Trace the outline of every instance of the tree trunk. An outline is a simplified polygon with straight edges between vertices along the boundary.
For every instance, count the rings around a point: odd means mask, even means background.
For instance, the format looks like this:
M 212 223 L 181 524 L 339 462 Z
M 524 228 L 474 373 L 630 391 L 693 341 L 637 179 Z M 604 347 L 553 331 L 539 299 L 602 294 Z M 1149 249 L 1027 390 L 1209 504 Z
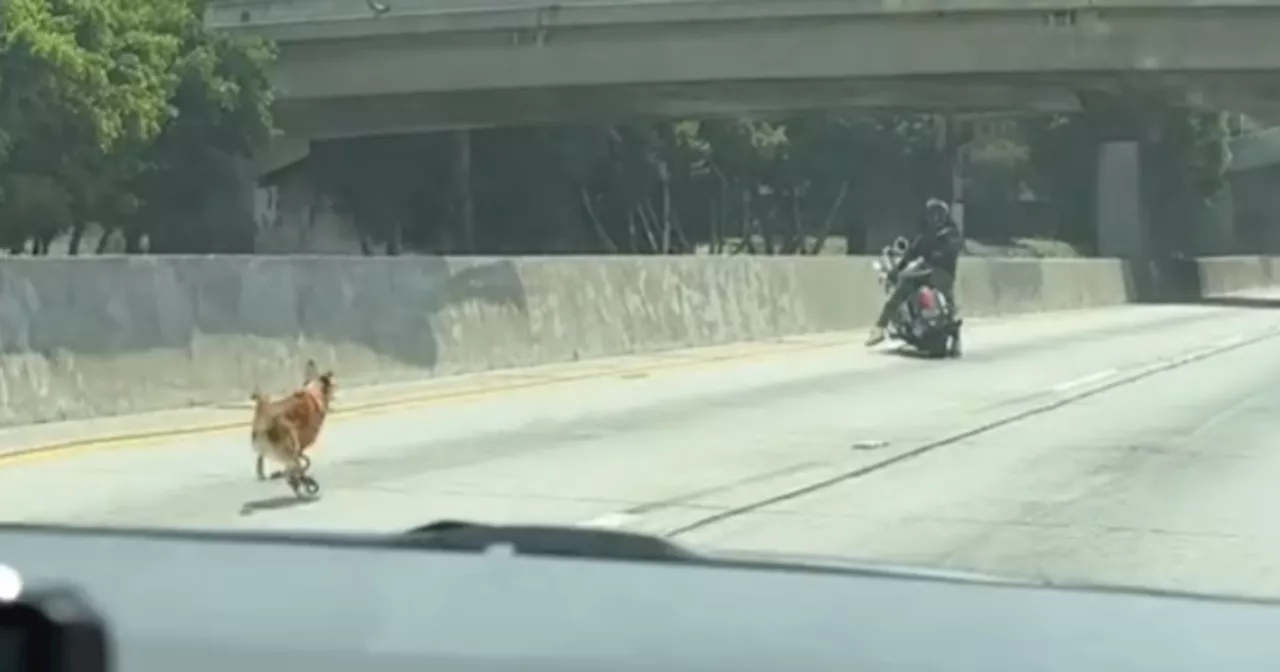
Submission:
M 68 247 L 68 253 L 72 256 L 78 256 L 83 239 L 86 227 L 85 223 L 77 223 L 72 229 Z

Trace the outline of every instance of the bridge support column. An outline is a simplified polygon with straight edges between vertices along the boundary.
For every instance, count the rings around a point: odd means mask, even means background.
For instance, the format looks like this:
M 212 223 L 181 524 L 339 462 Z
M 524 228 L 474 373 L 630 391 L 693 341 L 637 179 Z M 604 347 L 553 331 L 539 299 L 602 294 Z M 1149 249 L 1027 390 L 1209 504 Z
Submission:
M 1139 143 L 1135 141 L 1113 141 L 1102 143 L 1099 148 L 1098 161 L 1095 217 L 1098 255 L 1110 257 L 1144 257 L 1150 252 L 1149 230 L 1146 211 L 1143 201 L 1141 155 Z

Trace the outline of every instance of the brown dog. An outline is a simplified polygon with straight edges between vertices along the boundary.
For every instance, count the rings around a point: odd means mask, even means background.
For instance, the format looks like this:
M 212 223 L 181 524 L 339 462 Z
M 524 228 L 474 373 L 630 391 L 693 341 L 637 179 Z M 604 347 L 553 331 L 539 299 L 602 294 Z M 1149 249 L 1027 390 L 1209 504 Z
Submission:
M 251 397 L 255 404 L 251 438 L 256 457 L 257 478 L 266 479 L 264 468 L 267 459 L 284 466 L 283 470 L 272 473 L 271 478 L 285 476 L 296 491 L 305 479 L 314 484 L 306 475 L 311 460 L 304 453 L 315 444 L 327 415 L 334 393 L 334 375 L 332 371 L 320 374 L 313 360 L 307 361 L 302 388 L 289 396 L 273 401 L 257 390 Z

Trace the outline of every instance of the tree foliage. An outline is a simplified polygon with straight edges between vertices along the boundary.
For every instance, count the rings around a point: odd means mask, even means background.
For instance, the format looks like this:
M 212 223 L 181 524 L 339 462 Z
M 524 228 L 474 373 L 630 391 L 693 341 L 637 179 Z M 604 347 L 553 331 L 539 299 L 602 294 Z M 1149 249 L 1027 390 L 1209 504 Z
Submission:
M 779 254 L 816 253 L 831 233 L 858 233 L 865 222 L 907 218 L 927 193 L 927 167 L 941 157 L 933 115 L 876 117 L 828 114 L 781 118 L 703 119 L 593 127 L 511 128 L 429 136 L 352 139 L 313 144 L 309 172 L 340 213 L 353 221 L 370 242 L 442 252 L 526 253 L 567 252 L 670 254 L 704 251 Z M 452 188 L 462 145 L 469 145 L 471 211 Z
M 264 69 L 272 53 L 264 44 L 234 42 L 204 32 L 201 0 L 7 0 L 0 5 L 0 245 L 16 251 L 33 241 L 35 252 L 46 250 L 50 239 L 66 231 L 80 232 L 91 221 L 126 232 L 130 240 L 170 234 L 180 218 L 209 193 L 208 184 L 217 180 L 231 156 L 250 157 L 270 133 L 270 90 Z

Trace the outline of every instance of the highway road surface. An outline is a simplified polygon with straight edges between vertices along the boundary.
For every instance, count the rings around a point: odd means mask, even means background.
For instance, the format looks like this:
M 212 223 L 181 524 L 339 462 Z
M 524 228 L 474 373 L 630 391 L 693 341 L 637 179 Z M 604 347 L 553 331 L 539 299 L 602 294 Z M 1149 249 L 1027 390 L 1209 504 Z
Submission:
M 314 473 L 325 489 L 317 502 L 296 502 L 283 483 L 256 481 L 245 429 L 0 460 L 0 511 L 11 520 L 212 528 L 396 530 L 442 518 L 588 525 L 666 534 L 690 545 L 817 554 L 974 570 L 1072 583 L 1110 583 L 1280 597 L 1280 297 L 1275 295 L 1204 305 L 1143 306 L 971 321 L 962 361 L 922 361 L 885 346 L 866 350 L 859 334 L 835 334 L 730 348 L 508 373 L 475 391 L 334 418 L 315 455 Z

